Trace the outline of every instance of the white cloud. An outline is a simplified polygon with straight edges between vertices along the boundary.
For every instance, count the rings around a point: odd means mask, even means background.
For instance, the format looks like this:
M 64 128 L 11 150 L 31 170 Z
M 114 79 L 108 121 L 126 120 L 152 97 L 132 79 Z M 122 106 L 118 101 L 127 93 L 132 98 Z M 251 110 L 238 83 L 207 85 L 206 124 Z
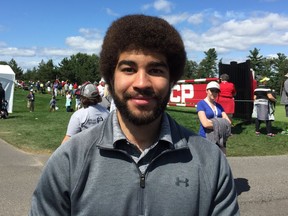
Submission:
M 102 42 L 101 40 L 93 40 L 89 39 L 79 36 L 71 36 L 73 37 L 68 37 L 65 42 L 68 46 L 73 48 L 75 49 L 89 51 L 96 51 L 100 49 Z
M 173 3 L 170 2 L 165 0 L 157 0 L 155 1 L 151 4 L 146 4 L 142 6 L 142 10 L 150 10 L 148 9 L 153 8 L 158 11 L 162 11 L 166 13 L 167 13 L 171 12 L 173 7 Z
M 256 17 L 252 17 L 241 20 L 242 19 L 232 19 L 222 22 L 215 26 L 211 26 L 210 28 L 197 33 L 191 28 L 186 28 L 181 31 L 187 51 L 206 51 L 210 48 L 215 48 L 218 53 L 226 53 L 235 50 L 243 51 L 248 50 L 259 45 L 277 46 L 281 45 L 284 46 L 288 46 L 288 17 L 282 16 L 278 14 L 269 13 Z M 227 19 L 231 14 L 228 16 L 222 16 L 218 14 L 217 17 L 221 17 L 221 19 Z M 242 15 L 238 16 L 239 17 L 243 17 Z
M 108 8 L 106 8 L 106 12 L 108 15 L 115 16 L 119 16 L 119 14 L 115 13 L 112 9 Z
M 1 55 L 6 56 L 13 56 L 11 57 L 20 56 L 34 56 L 36 55 L 36 51 L 33 49 L 24 49 L 13 47 L 4 47 L 0 48 L 0 57 Z
M 171 12 L 173 5 L 171 2 L 164 0 L 156 0 L 153 5 L 155 9 L 159 11 L 163 11 L 167 13 Z
M 195 24 L 199 24 L 203 22 L 203 14 L 201 13 L 196 13 L 198 14 L 194 14 L 189 17 L 187 21 L 189 22 L 187 23 Z
M 53 57 L 51 56 L 56 57 L 58 56 L 62 57 L 69 56 L 75 54 L 75 50 L 67 49 L 48 48 L 44 48 L 40 50 L 39 51 L 39 56 L 46 56 Z
M 101 34 L 101 32 L 100 31 L 96 29 L 86 28 L 81 28 L 80 27 L 79 32 L 85 36 L 86 37 L 91 37 L 98 38 L 102 37 Z
M 190 17 L 188 13 L 183 13 L 179 14 L 169 15 L 160 16 L 172 25 L 175 25 L 181 23 L 185 21 L 188 21 L 186 20 L 190 18 L 188 17 Z

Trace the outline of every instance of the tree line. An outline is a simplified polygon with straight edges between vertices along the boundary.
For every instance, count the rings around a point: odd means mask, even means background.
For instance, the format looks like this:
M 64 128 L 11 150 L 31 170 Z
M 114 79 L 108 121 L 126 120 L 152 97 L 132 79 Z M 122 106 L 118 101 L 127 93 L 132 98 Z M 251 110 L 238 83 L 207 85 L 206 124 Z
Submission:
M 54 81 L 55 79 L 64 80 L 68 80 L 71 82 L 83 83 L 86 81 L 99 81 L 101 78 L 99 67 L 99 56 L 95 54 L 90 55 L 83 53 L 78 53 L 65 58 L 56 66 L 51 58 L 46 63 L 43 59 L 36 68 L 29 69 L 24 73 L 23 69 L 19 67 L 16 61 L 12 59 L 8 62 L 0 61 L 0 64 L 5 64 L 10 65 L 14 72 L 17 80 L 29 81 L 30 80 L 35 81 L 39 80 L 43 82 L 49 81 Z M 267 58 L 260 54 L 260 49 L 255 48 L 249 51 L 249 55 L 247 56 L 247 60 L 250 60 L 251 67 L 255 72 L 256 80 L 266 76 L 271 79 L 270 86 L 272 88 L 279 94 L 281 93 L 281 89 L 285 80 L 284 76 L 288 71 L 288 60 L 286 55 L 282 53 L 277 53 L 277 57 Z M 218 64 L 222 63 L 222 58 L 218 61 L 216 49 L 210 48 L 208 51 L 204 52 L 205 56 L 200 63 L 190 60 L 186 61 L 185 71 L 182 79 L 193 79 L 211 77 L 219 77 Z

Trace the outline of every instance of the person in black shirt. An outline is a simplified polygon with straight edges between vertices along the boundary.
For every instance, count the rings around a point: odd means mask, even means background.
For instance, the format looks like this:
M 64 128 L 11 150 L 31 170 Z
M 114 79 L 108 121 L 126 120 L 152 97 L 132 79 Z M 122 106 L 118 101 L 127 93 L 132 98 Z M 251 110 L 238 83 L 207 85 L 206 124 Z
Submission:
M 2 88 L 2 83 L 0 83 L 0 108 L 2 111 L 2 107 L 5 102 L 5 91 L 3 87 Z
M 260 84 L 254 91 L 254 103 L 256 107 L 256 113 L 257 113 L 255 121 L 255 132 L 258 137 L 260 134 L 260 125 L 263 120 L 266 124 L 267 136 L 272 137 L 276 135 L 272 133 L 272 122 L 274 119 L 272 104 L 274 102 L 276 102 L 276 98 L 272 96 L 272 92 L 270 88 L 266 86 L 267 82 L 267 81 L 271 80 L 267 77 L 264 77 L 264 78 L 260 80 Z

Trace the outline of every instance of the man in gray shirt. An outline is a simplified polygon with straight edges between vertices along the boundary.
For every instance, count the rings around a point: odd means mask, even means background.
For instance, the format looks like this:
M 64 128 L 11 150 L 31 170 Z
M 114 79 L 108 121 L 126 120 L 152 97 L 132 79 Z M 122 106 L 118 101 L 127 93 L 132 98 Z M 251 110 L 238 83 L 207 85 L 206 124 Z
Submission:
M 126 216 L 145 215 L 158 216 L 225 215 L 239 215 L 239 210 L 233 176 L 228 163 L 225 157 L 216 145 L 177 124 L 165 111 L 172 87 L 183 76 L 186 57 L 183 41 L 176 29 L 163 19 L 144 15 L 128 15 L 114 21 L 108 30 L 104 39 L 100 56 L 100 70 L 109 87 L 117 109 L 111 112 L 103 123 L 75 135 L 55 151 L 48 161 L 32 198 L 31 216 L 46 215 L 60 216 L 71 215 L 101 215 Z
M 96 85 L 92 84 L 89 82 L 83 85 L 77 92 L 75 93 L 80 95 L 80 100 L 83 107 L 75 112 L 74 112 L 69 121 L 66 134 L 62 142 L 63 143 L 69 139 L 72 136 L 76 134 L 97 124 L 98 124 L 102 123 L 109 113 L 107 109 L 99 104 L 102 100 Z

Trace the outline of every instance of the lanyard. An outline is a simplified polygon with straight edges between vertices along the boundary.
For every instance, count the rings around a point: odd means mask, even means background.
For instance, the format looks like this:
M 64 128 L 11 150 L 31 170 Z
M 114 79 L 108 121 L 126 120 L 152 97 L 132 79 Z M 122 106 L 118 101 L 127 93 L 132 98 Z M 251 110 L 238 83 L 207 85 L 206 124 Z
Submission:
M 214 114 L 214 118 L 216 118 L 218 114 L 218 110 L 216 106 L 215 101 L 213 104 L 215 109 L 214 110 L 211 104 L 208 100 L 207 98 L 204 99 L 205 101 L 209 106 Z

